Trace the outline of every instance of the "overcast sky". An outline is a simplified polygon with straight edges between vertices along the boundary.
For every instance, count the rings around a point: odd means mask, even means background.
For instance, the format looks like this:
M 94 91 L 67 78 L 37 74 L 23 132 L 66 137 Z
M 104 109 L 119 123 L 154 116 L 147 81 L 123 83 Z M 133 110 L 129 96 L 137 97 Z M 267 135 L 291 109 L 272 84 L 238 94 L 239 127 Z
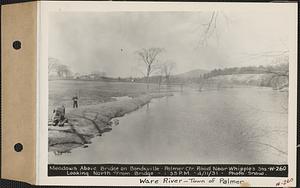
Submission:
M 288 18 L 285 13 L 277 12 L 248 12 L 245 11 L 241 12 L 219 12 L 218 14 L 215 33 L 210 38 L 206 46 L 199 45 L 202 34 L 208 23 L 212 12 L 108 12 L 50 12 L 49 29 L 49 57 L 57 58 L 60 62 L 69 66 L 73 72 L 86 73 L 93 71 L 104 71 L 110 76 L 143 76 L 138 70 L 143 64 L 135 52 L 140 49 L 155 47 L 164 48 L 165 50 L 159 57 L 160 62 L 170 60 L 176 62 L 176 68 L 173 73 L 180 73 L 196 69 L 211 69 L 237 66 L 260 65 L 265 65 L 270 63 L 270 59 L 262 58 L 248 58 L 247 54 L 252 54 L 271 51 L 281 51 L 288 50 Z

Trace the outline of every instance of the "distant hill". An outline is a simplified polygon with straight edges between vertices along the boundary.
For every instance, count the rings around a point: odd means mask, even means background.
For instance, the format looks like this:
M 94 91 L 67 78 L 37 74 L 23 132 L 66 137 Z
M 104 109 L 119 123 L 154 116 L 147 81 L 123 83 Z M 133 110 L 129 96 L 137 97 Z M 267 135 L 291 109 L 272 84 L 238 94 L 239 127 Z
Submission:
M 175 75 L 173 75 L 173 77 L 184 78 L 198 78 L 199 76 L 209 72 L 209 70 L 198 69 L 194 69 L 196 70 L 193 70 L 183 73 Z
M 224 75 L 220 75 L 209 78 L 207 79 L 211 81 L 211 85 L 212 83 L 224 85 L 230 84 L 245 85 L 250 85 L 267 87 L 271 87 L 274 89 L 279 90 L 288 89 L 288 83 L 289 81 L 287 76 L 280 76 L 274 77 L 274 75 L 270 73 L 268 74 L 240 74 Z

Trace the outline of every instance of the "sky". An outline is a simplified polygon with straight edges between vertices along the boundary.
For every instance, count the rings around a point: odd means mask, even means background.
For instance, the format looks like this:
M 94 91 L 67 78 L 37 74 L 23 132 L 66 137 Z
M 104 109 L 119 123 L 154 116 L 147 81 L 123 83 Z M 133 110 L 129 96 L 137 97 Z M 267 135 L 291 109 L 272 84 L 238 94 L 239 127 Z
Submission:
M 267 11 L 254 12 L 240 11 L 231 12 L 219 11 L 214 32 L 210 36 L 206 45 L 199 44 L 213 12 L 50 12 L 48 36 L 49 46 L 48 51 L 49 57 L 56 58 L 61 63 L 69 66 L 73 72 L 83 74 L 95 71 L 106 72 L 106 75 L 116 77 L 143 76 L 141 72 L 145 69 L 142 61 L 135 52 L 144 48 L 163 48 L 164 52 L 158 55 L 158 62 L 173 61 L 176 65 L 173 74 L 183 73 L 195 69 L 202 69 L 211 70 L 215 68 L 236 67 L 255 65 L 265 65 L 270 64 L 272 59 L 268 58 L 250 58 L 249 54 L 265 53 L 271 51 L 288 51 L 289 16 L 277 10 L 277 12 Z

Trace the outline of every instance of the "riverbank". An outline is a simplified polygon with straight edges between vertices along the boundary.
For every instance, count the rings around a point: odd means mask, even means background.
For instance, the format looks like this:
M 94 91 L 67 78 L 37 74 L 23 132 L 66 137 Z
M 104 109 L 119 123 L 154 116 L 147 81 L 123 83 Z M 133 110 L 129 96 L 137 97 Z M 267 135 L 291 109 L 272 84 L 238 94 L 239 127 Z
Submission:
M 112 162 L 120 164 L 133 164 L 137 163 L 150 164 L 165 164 L 171 161 L 175 164 L 192 164 L 196 162 L 204 164 L 287 164 L 288 128 L 288 115 L 286 110 L 287 104 L 287 93 L 277 91 L 270 88 L 256 87 L 235 87 L 233 88 L 223 88 L 211 90 L 204 90 L 200 92 L 194 88 L 185 88 L 183 92 L 173 93 L 173 96 L 153 100 L 147 105 L 122 117 L 110 119 L 112 121 L 119 120 L 119 126 L 112 126 L 113 130 L 98 137 L 91 139 L 92 143 L 88 144 L 88 148 L 75 148 L 70 154 L 56 155 L 49 151 L 48 158 L 49 164 L 108 164 Z M 128 99 L 124 98 L 118 100 L 123 101 Z
M 147 104 L 154 98 L 161 98 L 167 96 L 172 96 L 172 93 L 150 93 L 152 94 L 143 95 L 129 99 L 98 104 L 96 105 L 91 105 L 83 106 L 77 109 L 67 110 L 66 115 L 69 121 L 68 125 L 63 127 L 59 127 L 49 126 L 48 131 L 48 140 L 49 150 L 59 154 L 60 153 L 70 152 L 71 149 L 78 147 L 87 147 L 86 143 L 87 144 L 91 143 L 91 139 L 96 136 L 101 136 L 105 132 L 112 130 L 112 123 L 110 119 L 123 116 L 128 113 L 132 112 Z

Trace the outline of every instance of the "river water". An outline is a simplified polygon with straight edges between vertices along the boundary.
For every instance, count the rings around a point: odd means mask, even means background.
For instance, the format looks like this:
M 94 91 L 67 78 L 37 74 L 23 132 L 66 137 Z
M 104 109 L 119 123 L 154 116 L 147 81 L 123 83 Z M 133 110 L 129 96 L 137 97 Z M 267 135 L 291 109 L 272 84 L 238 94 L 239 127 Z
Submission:
M 287 103 L 287 93 L 275 91 L 269 88 L 248 87 L 250 88 L 233 88 L 199 92 L 188 90 L 174 94 L 174 96 L 154 99 L 148 104 L 136 111 L 119 118 L 119 125 L 113 125 L 112 131 L 105 133 L 100 137 L 95 137 L 87 148 L 77 148 L 68 153 L 60 155 L 54 155 L 51 151 L 48 156 L 50 164 L 77 164 L 81 163 L 85 164 L 92 163 L 96 164 L 109 163 L 167 163 L 171 164 L 182 163 L 212 164 L 229 163 L 242 163 L 246 164 L 255 163 L 287 163 L 287 124 L 288 118 L 286 109 Z

